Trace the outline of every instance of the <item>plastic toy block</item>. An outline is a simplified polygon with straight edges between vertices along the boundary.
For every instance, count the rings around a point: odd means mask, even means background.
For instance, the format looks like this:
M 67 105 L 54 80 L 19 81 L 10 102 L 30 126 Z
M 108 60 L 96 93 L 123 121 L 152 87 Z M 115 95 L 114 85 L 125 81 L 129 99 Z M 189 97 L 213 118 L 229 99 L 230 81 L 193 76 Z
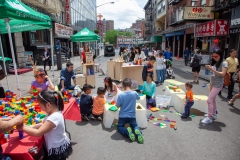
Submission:
M 163 112 L 168 112 L 168 110 L 163 110 Z
M 193 114 L 191 114 L 191 117 L 195 117 L 195 115 Z
M 169 120 L 167 116 L 165 119 L 165 120 Z
M 162 121 L 162 118 L 157 118 L 157 120 Z

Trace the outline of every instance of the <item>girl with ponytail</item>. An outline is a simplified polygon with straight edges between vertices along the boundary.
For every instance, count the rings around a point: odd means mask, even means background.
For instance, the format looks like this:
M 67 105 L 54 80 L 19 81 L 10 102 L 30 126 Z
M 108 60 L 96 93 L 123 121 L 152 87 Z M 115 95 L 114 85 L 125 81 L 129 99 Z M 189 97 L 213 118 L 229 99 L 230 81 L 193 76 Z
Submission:
M 60 94 L 57 92 L 53 92 L 45 90 L 40 93 L 37 95 L 38 102 L 42 110 L 47 113 L 47 115 L 43 123 L 42 124 L 38 124 L 33 127 L 25 126 L 19 126 L 18 129 L 23 131 L 27 133 L 28 135 L 37 136 L 43 136 L 44 134 L 45 144 L 45 153 L 44 160 L 57 159 L 61 160 L 65 160 L 72 152 L 72 147 L 69 139 L 66 135 L 65 131 L 64 118 L 62 114 L 62 112 L 64 108 L 64 104 Z

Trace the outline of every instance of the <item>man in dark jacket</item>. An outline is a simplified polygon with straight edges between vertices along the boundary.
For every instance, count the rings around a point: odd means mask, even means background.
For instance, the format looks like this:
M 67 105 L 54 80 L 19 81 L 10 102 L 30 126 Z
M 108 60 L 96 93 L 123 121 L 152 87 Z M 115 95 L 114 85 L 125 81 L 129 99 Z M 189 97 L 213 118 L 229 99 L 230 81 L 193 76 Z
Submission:
M 145 81 L 146 81 L 146 78 L 148 74 L 154 75 L 153 74 L 153 64 L 155 63 L 156 59 L 154 56 L 151 56 L 149 59 L 148 64 L 145 64 L 143 68 L 142 75 L 142 80 Z
M 46 46 L 44 49 L 44 52 L 42 58 L 43 56 L 44 66 L 44 70 L 46 70 L 46 65 L 48 62 L 49 67 L 49 70 L 51 70 L 51 61 L 50 54 Z
M 190 51 L 187 46 L 186 49 L 184 51 L 185 65 L 186 67 L 188 65 L 189 57 L 191 52 Z

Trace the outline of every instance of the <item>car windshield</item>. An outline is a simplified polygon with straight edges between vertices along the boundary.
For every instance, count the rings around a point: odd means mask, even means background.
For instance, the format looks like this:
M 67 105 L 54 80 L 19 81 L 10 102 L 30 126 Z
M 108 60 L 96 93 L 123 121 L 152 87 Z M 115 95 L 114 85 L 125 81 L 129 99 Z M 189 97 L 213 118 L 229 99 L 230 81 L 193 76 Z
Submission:
M 105 50 L 109 51 L 113 51 L 113 47 L 111 46 L 107 46 L 106 45 Z

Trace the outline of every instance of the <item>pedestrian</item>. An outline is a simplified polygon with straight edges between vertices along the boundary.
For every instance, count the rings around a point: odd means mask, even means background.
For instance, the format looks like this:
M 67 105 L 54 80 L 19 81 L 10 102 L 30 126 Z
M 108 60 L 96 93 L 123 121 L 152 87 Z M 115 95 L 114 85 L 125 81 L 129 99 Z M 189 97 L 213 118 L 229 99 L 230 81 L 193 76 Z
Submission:
M 92 114 L 93 103 L 93 99 L 91 95 L 90 95 L 93 88 L 92 86 L 88 84 L 84 84 L 83 88 L 82 89 L 84 92 L 85 93 L 81 95 L 80 102 L 79 106 L 80 106 L 81 115 L 82 119 L 87 120 L 85 121 L 89 121 L 89 119 L 91 119 L 95 120 L 95 118 Z
M 173 55 L 171 51 L 171 47 L 167 47 L 169 48 L 165 48 L 167 49 L 164 53 L 164 57 L 167 61 L 168 60 L 172 61 L 172 57 Z
M 44 70 L 46 70 L 46 65 L 48 62 L 49 68 L 50 71 L 51 69 L 51 61 L 50 54 L 46 46 L 44 49 L 44 52 L 42 56 L 42 60 L 44 61 Z
M 215 121 L 217 117 L 216 110 L 217 110 L 216 103 L 216 97 L 221 90 L 223 86 L 224 80 L 224 76 L 226 75 L 227 71 L 228 65 L 226 61 L 223 61 L 223 55 L 221 51 L 219 50 L 215 51 L 213 51 L 212 56 L 211 65 L 206 65 L 206 68 L 215 74 L 211 76 L 210 77 L 210 87 L 209 85 L 210 91 L 207 102 L 208 104 L 208 116 L 204 119 L 201 122 L 201 123 L 208 124 L 213 122 L 214 119 Z
M 76 78 L 73 68 L 73 63 L 69 62 L 66 63 L 66 68 L 61 70 L 60 75 L 60 82 L 58 86 L 58 89 L 62 91 L 66 89 L 70 90 L 74 90 L 74 88 L 76 85 Z M 74 85 L 73 87 L 71 84 L 71 79 L 73 79 Z
M 101 87 L 98 87 L 97 92 L 97 96 L 95 97 L 93 97 L 93 106 L 92 113 L 94 117 L 95 118 L 100 121 L 102 121 L 103 114 L 104 110 L 104 105 L 106 104 L 106 100 L 105 95 L 106 91 L 105 88 Z
M 130 49 L 131 53 L 130 51 L 130 56 L 129 60 L 130 62 L 134 61 L 135 55 L 134 48 L 132 46 Z
M 186 91 L 186 95 L 185 100 L 186 100 L 184 104 L 185 106 L 185 111 L 182 115 L 181 118 L 188 118 L 190 115 L 190 109 L 193 105 L 194 103 L 193 94 L 194 94 L 192 90 L 193 85 L 189 82 L 187 82 L 186 84 L 185 82 L 185 86 L 187 93 Z
M 82 57 L 81 64 L 85 64 L 86 62 L 86 52 L 90 52 L 89 46 L 87 45 L 85 45 L 83 50 L 81 54 L 82 54 Z
M 156 95 L 156 85 L 154 81 L 153 83 L 153 78 L 151 74 L 148 74 L 146 78 L 146 81 L 143 82 L 143 88 L 142 92 L 146 95 L 146 102 L 147 106 L 145 107 L 150 108 L 150 106 L 152 107 L 156 107 L 155 97 Z
M 148 74 L 154 75 L 153 74 L 153 64 L 155 63 L 156 59 L 154 56 L 151 56 L 149 59 L 148 64 L 144 64 L 144 65 L 142 73 L 142 80 L 145 81 L 146 81 L 146 78 Z
M 48 89 L 49 88 L 50 90 L 54 90 L 54 86 L 50 79 L 47 75 L 42 68 L 38 68 L 35 75 L 34 74 L 35 79 L 36 80 L 32 81 L 30 91 L 31 95 L 32 93 L 33 87 L 36 87 L 37 91 L 40 92 L 41 92 Z
M 230 52 L 230 57 L 227 58 L 226 61 L 228 64 L 228 68 L 227 72 L 231 74 L 230 78 L 231 82 L 229 86 L 228 87 L 228 94 L 227 98 L 230 99 L 232 99 L 233 95 L 233 92 L 235 83 L 232 78 L 233 74 L 237 71 L 237 67 L 239 64 L 238 60 L 236 57 L 235 59 L 237 52 L 235 49 L 231 49 Z
M 136 100 L 139 100 L 140 98 L 136 91 L 132 91 L 131 88 L 132 84 L 131 79 L 127 78 L 126 78 L 122 81 L 122 85 L 124 92 L 121 92 L 118 96 L 118 97 L 116 105 L 117 106 L 121 108 L 119 112 L 118 124 L 117 128 L 120 133 L 124 136 L 129 138 L 131 141 L 135 141 L 136 138 L 135 135 L 137 136 L 137 139 L 140 144 L 143 144 L 144 142 L 144 138 L 138 126 L 136 119 Z M 125 128 L 125 124 L 129 123 L 128 124 L 131 126 L 127 128 Z
M 43 159 L 50 160 L 54 159 L 65 160 L 72 153 L 72 148 L 70 140 L 65 133 L 65 123 L 64 118 L 62 112 L 64 108 L 64 105 L 63 100 L 59 92 L 52 92 L 46 90 L 38 94 L 37 99 L 39 104 L 41 108 L 47 115 L 43 123 L 36 124 L 34 127 L 30 127 L 26 125 L 17 126 L 17 129 L 23 131 L 29 135 L 39 137 L 44 136 L 45 143 L 44 148 L 45 155 Z
M 140 60 L 140 58 L 143 62 L 146 58 L 146 57 L 143 51 L 140 50 L 140 47 L 135 47 L 135 60 Z
M 147 46 L 145 46 L 144 49 L 145 56 L 148 58 L 148 56 L 149 50 Z
M 238 98 L 240 98 L 240 68 L 238 65 L 238 69 L 237 72 L 238 78 L 234 80 L 237 84 L 238 83 L 239 90 L 238 94 L 237 94 L 229 101 L 228 102 L 229 105 L 232 106 L 234 105 L 234 101 Z
M 164 68 L 166 71 L 166 66 L 164 61 L 163 54 L 162 52 L 155 54 L 157 55 L 156 62 L 156 69 L 158 84 L 156 85 L 161 85 L 164 81 L 165 79 L 163 78 L 167 75 L 164 76 Z
M 191 83 L 195 84 L 199 84 L 199 74 L 201 69 L 201 65 L 202 57 L 199 50 L 198 50 L 196 54 L 195 53 L 192 59 L 192 70 L 194 78 L 194 81 Z
M 184 51 L 185 65 L 186 67 L 188 64 L 190 53 L 190 51 L 187 46 L 186 49 Z

